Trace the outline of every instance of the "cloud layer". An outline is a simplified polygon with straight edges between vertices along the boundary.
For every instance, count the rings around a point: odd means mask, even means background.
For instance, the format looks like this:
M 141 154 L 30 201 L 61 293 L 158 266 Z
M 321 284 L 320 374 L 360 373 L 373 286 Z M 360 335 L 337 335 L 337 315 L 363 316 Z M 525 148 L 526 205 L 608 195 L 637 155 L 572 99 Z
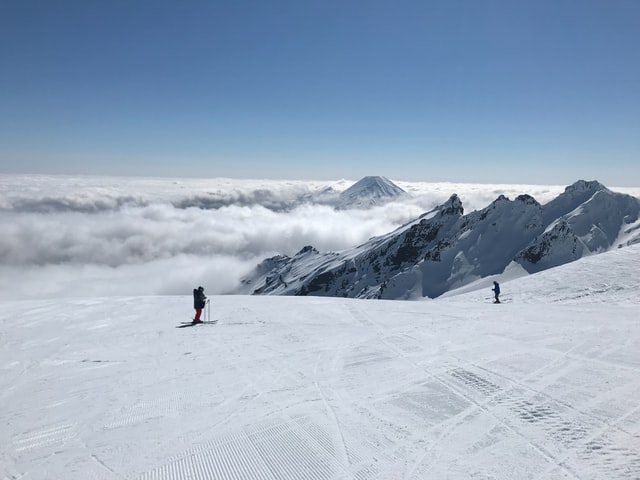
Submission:
M 321 251 L 340 250 L 354 246 L 373 236 L 387 233 L 446 200 L 453 192 L 461 196 L 466 211 L 482 208 L 501 194 L 513 197 L 527 192 L 543 203 L 556 196 L 565 187 L 555 187 L 396 183 L 412 195 L 408 199 L 367 210 L 337 210 L 331 207 L 325 194 L 323 203 L 315 203 L 315 193 L 328 188 L 338 192 L 354 182 L 342 181 L 329 185 L 316 182 L 238 181 L 229 179 L 183 180 L 80 177 L 0 176 L 0 293 L 0 299 L 17 299 L 49 296 L 189 294 L 194 285 L 204 285 L 210 295 L 231 292 L 241 277 L 263 259 L 274 254 L 294 254 L 308 244 Z

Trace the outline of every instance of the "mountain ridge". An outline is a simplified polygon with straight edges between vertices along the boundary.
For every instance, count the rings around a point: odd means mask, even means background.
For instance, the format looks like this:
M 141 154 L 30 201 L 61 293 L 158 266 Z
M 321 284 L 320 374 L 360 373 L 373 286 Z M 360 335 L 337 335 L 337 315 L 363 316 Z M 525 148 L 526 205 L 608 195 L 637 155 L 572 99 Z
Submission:
M 290 295 L 337 296 L 355 298 L 397 299 L 434 298 L 477 279 L 500 274 L 512 263 L 517 263 L 529 274 L 573 261 L 584 256 L 603 252 L 617 245 L 629 245 L 640 241 L 640 200 L 629 195 L 613 192 L 598 182 L 580 180 L 565 188 L 564 192 L 543 206 L 529 195 L 519 195 L 513 201 L 501 194 L 485 208 L 465 214 L 461 200 L 455 193 L 445 202 L 392 232 L 373 238 L 358 246 L 338 252 L 321 253 L 311 246 L 306 246 L 292 257 L 281 255 L 262 261 L 253 273 L 243 279 L 239 293 Z

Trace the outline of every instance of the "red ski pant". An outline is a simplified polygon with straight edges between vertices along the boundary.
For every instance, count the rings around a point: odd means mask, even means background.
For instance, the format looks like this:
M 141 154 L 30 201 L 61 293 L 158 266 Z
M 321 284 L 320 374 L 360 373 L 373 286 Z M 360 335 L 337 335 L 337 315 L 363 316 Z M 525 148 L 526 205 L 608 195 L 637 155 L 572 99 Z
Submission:
M 202 310 L 203 309 L 196 309 L 195 308 L 196 312 L 194 320 L 198 321 L 198 319 L 199 321 L 201 316 Z

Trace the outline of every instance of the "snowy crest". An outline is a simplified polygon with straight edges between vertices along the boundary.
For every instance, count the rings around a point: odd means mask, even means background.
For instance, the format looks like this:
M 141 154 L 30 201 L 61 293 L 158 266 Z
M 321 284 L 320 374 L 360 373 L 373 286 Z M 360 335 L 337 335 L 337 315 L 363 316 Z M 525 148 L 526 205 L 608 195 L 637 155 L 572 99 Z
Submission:
M 516 259 L 530 274 L 573 261 L 583 256 L 606 251 L 613 247 L 635 244 L 640 238 L 639 229 L 631 230 L 631 226 L 637 223 L 640 213 L 640 200 L 631 196 L 613 192 L 595 181 L 590 182 L 580 181 L 565 189 L 564 193 L 544 206 L 544 219 L 549 222 L 545 232 L 533 239 L 527 247 L 517 255 Z
M 566 188 L 564 192 L 546 205 L 542 205 L 529 195 L 521 195 L 512 200 L 502 195 L 485 208 L 465 215 L 461 200 L 455 193 L 446 202 L 389 234 L 373 238 L 361 245 L 344 251 L 321 253 L 311 247 L 306 247 L 294 257 L 279 256 L 264 262 L 243 283 L 241 293 L 292 295 L 308 295 L 387 299 L 433 298 L 482 278 L 503 273 L 510 264 L 517 262 L 529 274 L 574 261 L 581 257 L 640 242 L 640 200 L 632 196 L 612 192 L 597 182 L 580 181 Z M 369 191 L 378 177 L 367 177 L 355 191 Z

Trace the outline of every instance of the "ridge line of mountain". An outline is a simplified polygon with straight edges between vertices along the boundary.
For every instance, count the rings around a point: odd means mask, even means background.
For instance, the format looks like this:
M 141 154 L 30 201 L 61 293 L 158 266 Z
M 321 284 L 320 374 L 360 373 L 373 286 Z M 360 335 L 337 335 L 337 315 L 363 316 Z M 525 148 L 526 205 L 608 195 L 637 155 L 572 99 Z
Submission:
M 244 279 L 238 293 L 282 295 L 312 295 L 356 298 L 401 299 L 433 298 L 478 279 L 503 273 L 508 266 L 515 264 L 530 274 L 576 260 L 581 257 L 640 242 L 640 199 L 626 194 L 613 192 L 598 182 L 580 180 L 565 188 L 560 195 L 543 206 L 528 194 L 519 195 L 513 201 L 501 194 L 485 208 L 465 214 L 461 199 L 455 193 L 444 203 L 391 232 L 371 239 L 360 245 L 337 252 L 320 252 L 311 246 L 306 246 L 293 256 L 279 255 L 264 260 Z

